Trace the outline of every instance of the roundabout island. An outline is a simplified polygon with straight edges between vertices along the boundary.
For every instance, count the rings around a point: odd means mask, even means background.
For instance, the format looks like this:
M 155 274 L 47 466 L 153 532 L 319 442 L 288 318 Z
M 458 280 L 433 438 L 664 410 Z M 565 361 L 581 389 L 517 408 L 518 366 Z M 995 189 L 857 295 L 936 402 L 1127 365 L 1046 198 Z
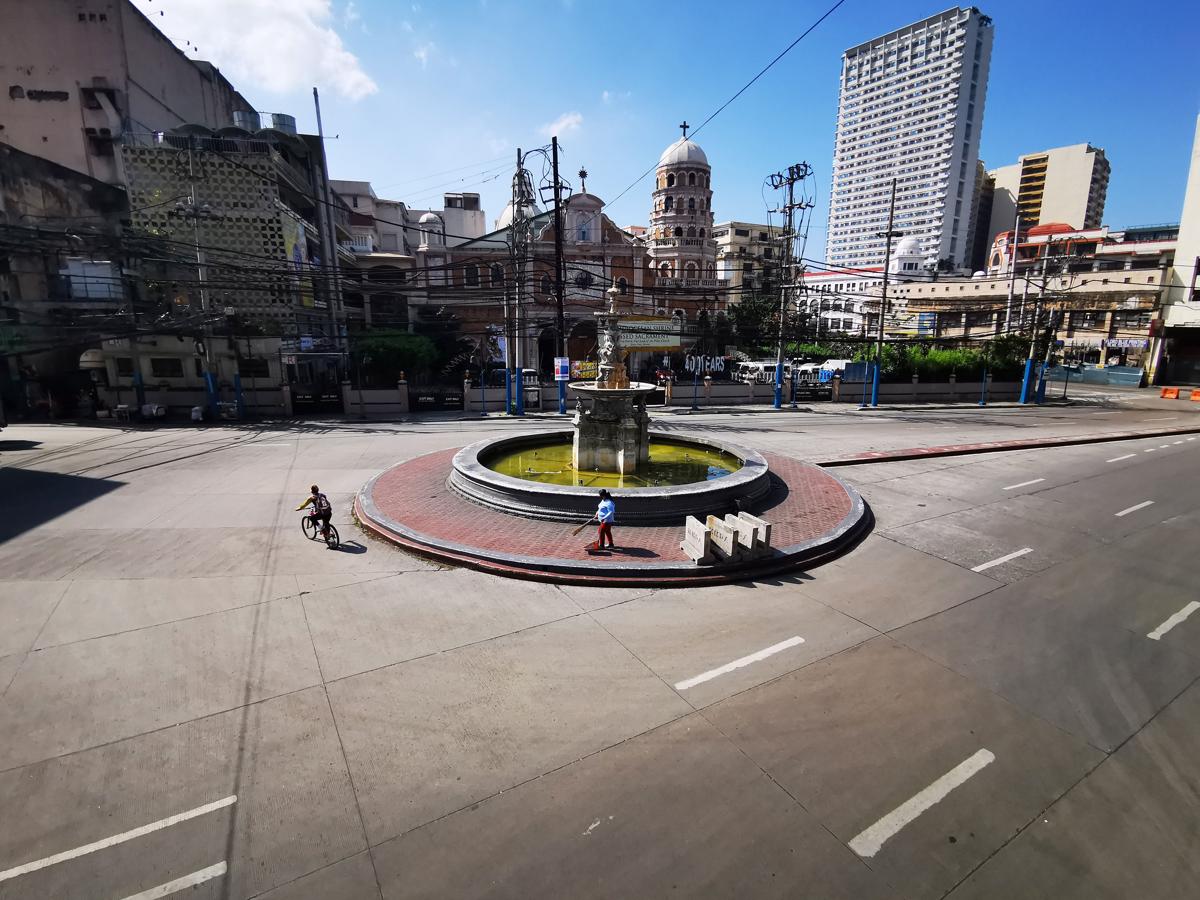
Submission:
M 597 380 L 570 384 L 578 400 L 572 430 L 530 433 L 491 439 L 402 462 L 371 479 L 356 496 L 355 513 L 364 529 L 421 556 L 508 576 L 570 583 L 647 586 L 722 583 L 763 577 L 818 563 L 846 551 L 869 529 L 870 515 L 856 490 L 818 466 L 701 436 L 651 431 L 645 400 L 655 387 L 628 380 L 620 344 L 618 294 L 613 288 L 608 311 L 597 313 L 600 342 Z M 755 545 L 755 553 L 706 554 L 701 565 L 683 536 L 736 526 L 739 516 L 770 524 L 770 546 Z M 578 528 L 595 513 L 599 489 L 609 490 L 616 504 L 618 547 L 598 552 Z

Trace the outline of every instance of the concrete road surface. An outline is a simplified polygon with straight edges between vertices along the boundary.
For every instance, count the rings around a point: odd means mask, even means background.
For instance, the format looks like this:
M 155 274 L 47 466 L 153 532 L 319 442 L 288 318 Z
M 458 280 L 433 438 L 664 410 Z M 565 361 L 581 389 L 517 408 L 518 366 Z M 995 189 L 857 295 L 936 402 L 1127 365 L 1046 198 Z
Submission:
M 557 897 L 1072 898 L 1195 898 L 1200 874 L 1200 604 L 1194 572 L 1200 553 L 1200 436 L 1173 437 L 839 468 L 871 504 L 876 528 L 852 553 L 821 567 L 766 582 L 687 590 L 556 587 L 438 567 L 358 535 L 348 514 L 352 492 L 391 462 L 520 428 L 562 427 L 559 420 L 388 424 L 137 430 L 18 425 L 0 434 L 0 476 L 7 514 L 0 536 L 0 899 Z M 1070 409 L 673 416 L 665 424 L 807 459 L 910 446 L 1200 424 L 1183 402 L 1166 411 L 1101 405 Z M 315 480 L 334 501 L 345 552 L 304 540 L 294 508 Z

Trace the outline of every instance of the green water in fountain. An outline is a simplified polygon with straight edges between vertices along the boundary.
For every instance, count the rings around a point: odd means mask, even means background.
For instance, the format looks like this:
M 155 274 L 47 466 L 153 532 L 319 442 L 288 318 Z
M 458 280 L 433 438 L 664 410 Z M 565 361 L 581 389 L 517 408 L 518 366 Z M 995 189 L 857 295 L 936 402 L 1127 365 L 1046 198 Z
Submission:
M 677 485 L 707 481 L 727 475 L 742 467 L 741 461 L 736 457 L 715 449 L 707 449 L 688 444 L 651 440 L 649 450 L 649 462 L 634 474 L 624 475 L 602 472 L 576 472 L 572 466 L 572 446 L 569 442 L 530 446 L 482 460 L 487 467 L 501 474 L 525 480 L 557 485 L 602 488 L 633 488 Z

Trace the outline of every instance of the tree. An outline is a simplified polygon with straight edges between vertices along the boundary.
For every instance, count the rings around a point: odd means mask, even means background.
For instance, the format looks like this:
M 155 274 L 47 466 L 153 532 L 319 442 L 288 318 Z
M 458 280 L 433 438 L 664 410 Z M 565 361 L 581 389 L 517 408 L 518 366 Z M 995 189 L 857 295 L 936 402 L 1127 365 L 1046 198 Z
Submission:
M 437 362 L 438 354 L 436 346 L 428 337 L 401 331 L 373 330 L 353 335 L 352 341 L 352 354 L 365 379 L 374 384 L 394 385 L 402 372 L 425 372 Z

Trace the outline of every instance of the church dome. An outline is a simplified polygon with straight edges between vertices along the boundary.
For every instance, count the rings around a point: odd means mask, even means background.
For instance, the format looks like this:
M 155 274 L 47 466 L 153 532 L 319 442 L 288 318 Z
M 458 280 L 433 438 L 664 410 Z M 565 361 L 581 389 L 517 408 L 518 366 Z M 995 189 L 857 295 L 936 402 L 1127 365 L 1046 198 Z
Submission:
M 421 216 L 419 220 L 419 225 L 432 225 L 441 226 L 442 222 L 439 216 L 430 210 Z
M 513 205 L 511 199 L 495 222 L 494 230 L 498 231 L 510 226 L 513 220 Z M 535 204 L 526 204 L 524 208 L 526 218 L 532 218 L 542 213 L 542 210 Z
M 706 155 L 699 145 L 689 139 L 681 138 L 663 151 L 658 163 L 658 167 L 687 164 L 709 166 Z

